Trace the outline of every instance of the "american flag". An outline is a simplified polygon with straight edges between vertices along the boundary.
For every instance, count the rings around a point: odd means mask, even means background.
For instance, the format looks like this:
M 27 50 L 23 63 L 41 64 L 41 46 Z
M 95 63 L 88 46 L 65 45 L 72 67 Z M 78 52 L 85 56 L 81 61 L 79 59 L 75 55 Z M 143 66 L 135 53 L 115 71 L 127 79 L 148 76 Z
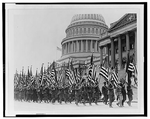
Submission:
M 104 77 L 107 82 L 108 80 L 108 72 L 106 68 L 102 66 L 100 70 L 100 73 L 99 74 Z
M 70 69 L 66 69 L 66 74 L 68 77 L 70 85 L 74 84 L 75 80 L 72 73 Z
M 89 65 L 88 68 L 88 73 L 87 77 L 88 81 L 93 82 L 91 83 L 95 83 L 95 78 L 94 69 L 95 69 L 94 65 Z
M 118 76 L 115 71 L 113 72 L 112 73 L 112 79 L 110 80 L 112 80 L 115 87 L 117 87 L 118 83 L 119 83 Z
M 137 72 L 136 66 L 132 63 L 129 63 L 128 70 L 128 71 L 135 72 L 136 71 Z
M 91 75 L 88 75 L 87 78 L 89 82 L 95 84 L 95 81 L 93 80 Z
M 77 69 L 76 78 L 77 82 L 80 82 L 81 78 L 81 75 L 79 70 L 81 69 Z

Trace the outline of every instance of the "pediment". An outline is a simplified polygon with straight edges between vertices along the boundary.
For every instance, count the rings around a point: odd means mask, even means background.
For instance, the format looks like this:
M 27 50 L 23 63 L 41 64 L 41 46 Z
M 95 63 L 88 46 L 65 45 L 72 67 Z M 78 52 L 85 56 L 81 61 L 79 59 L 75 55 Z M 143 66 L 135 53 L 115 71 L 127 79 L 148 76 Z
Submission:
M 137 18 L 136 14 L 134 14 L 128 13 L 130 14 L 126 14 L 116 22 L 114 23 L 113 24 L 110 28 L 109 31 L 110 32 L 124 26 L 129 24 L 137 20 Z

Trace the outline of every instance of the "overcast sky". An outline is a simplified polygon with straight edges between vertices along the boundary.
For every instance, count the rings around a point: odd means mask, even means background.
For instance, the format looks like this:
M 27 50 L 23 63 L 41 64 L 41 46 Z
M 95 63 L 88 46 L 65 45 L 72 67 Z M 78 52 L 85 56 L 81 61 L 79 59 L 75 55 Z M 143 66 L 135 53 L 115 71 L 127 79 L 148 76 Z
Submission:
M 81 5 L 75 6 L 77 5 L 66 5 L 68 6 L 62 5 L 52 5 L 54 6 L 46 5 L 42 6 L 36 5 L 37 6 L 31 5 L 30 6 L 20 5 L 22 6 L 8 7 L 7 18 L 6 18 L 8 25 L 8 31 L 7 29 L 8 36 L 8 40 L 9 46 L 8 44 L 9 59 L 9 63 L 11 63 L 15 73 L 16 68 L 20 73 L 20 71 L 24 65 L 25 72 L 26 71 L 27 73 L 28 66 L 32 65 L 34 74 L 37 67 L 39 72 L 41 66 L 43 62 L 45 67 L 47 67 L 48 63 L 60 58 L 61 56 L 61 52 L 56 50 L 57 46 L 61 48 L 61 43 L 62 39 L 66 37 L 65 31 L 69 24 L 70 24 L 72 17 L 76 14 L 92 14 L 90 13 L 101 14 L 104 18 L 106 23 L 110 28 L 110 23 L 114 22 L 120 19 L 124 14 L 129 13 L 137 13 L 138 9 L 128 5 L 129 6 L 121 5 L 123 6 L 118 5 L 116 6 L 112 5 L 108 6 L 104 5 L 92 5 L 94 6 Z

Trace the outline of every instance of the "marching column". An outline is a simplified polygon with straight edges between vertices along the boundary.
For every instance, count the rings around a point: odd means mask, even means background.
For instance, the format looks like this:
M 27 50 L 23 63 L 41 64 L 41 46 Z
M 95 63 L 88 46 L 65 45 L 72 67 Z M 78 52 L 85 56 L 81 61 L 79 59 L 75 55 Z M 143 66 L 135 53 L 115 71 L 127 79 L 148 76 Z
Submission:
M 114 38 L 111 38 L 111 67 L 115 68 L 114 67 L 115 63 L 115 58 L 114 45 Z
M 118 39 L 118 53 L 119 51 L 118 56 L 119 60 L 118 58 L 119 62 L 119 70 L 123 69 L 122 68 L 122 52 L 121 39 L 119 34 Z

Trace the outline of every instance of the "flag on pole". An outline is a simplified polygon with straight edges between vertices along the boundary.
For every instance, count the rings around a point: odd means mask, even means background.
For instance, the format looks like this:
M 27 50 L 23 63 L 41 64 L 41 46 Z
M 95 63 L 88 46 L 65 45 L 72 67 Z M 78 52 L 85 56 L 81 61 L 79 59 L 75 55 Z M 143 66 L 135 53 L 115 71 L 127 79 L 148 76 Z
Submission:
M 136 71 L 137 72 L 136 66 L 132 63 L 129 63 L 128 70 L 128 71 L 135 72 Z
M 44 63 L 42 63 L 40 74 L 43 75 L 43 67 Z
M 90 62 L 91 65 L 93 65 L 93 54 L 92 54 Z
M 129 51 L 127 55 L 127 61 L 126 70 L 128 77 L 127 75 L 128 79 L 127 81 L 129 86 L 130 84 L 131 86 L 131 80 L 132 72 L 128 70 L 130 62 L 129 55 Z
M 104 77 L 105 80 L 108 81 L 108 72 L 106 68 L 102 66 L 100 70 L 100 73 L 99 74 Z
M 118 77 L 118 76 L 114 70 L 111 75 L 112 75 L 112 77 L 111 82 L 112 80 L 114 85 L 116 88 L 119 82 Z
M 62 49 L 57 46 L 57 50 L 60 51 L 62 51 Z

